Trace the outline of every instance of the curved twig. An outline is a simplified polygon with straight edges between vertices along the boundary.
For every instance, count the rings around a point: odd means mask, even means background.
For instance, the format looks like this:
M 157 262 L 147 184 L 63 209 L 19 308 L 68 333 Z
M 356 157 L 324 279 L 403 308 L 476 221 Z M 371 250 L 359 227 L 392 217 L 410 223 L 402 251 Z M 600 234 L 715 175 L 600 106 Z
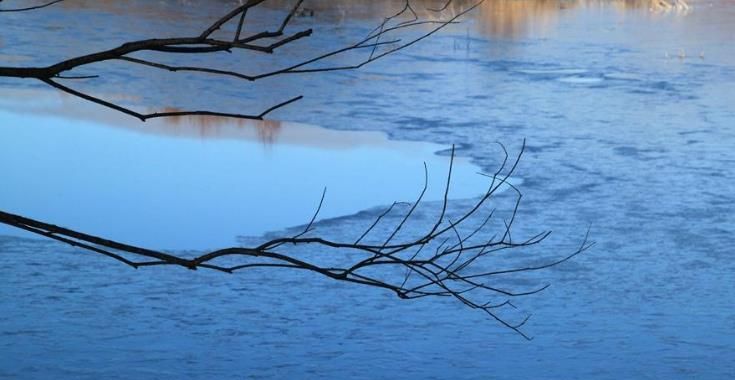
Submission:
M 0 9 L 0 13 L 3 12 L 20 12 L 36 10 L 48 7 L 61 2 L 65 0 L 54 0 L 40 5 L 22 8 L 6 9 Z M 1 3 L 2 0 L 0 0 Z

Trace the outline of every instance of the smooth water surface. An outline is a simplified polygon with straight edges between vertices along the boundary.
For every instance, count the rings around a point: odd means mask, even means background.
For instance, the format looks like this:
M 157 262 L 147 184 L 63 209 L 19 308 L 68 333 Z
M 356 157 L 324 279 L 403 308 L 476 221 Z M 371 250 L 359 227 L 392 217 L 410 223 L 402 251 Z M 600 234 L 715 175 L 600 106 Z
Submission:
M 33 99 L 31 103 L 7 102 L 0 111 L 0 140 L 5 148 L 0 152 L 0 168 L 4 183 L 0 193 L 0 206 L 3 210 L 116 240 L 153 248 L 179 249 L 213 249 L 234 245 L 238 236 L 256 236 L 274 230 L 306 223 L 316 211 L 325 187 L 327 192 L 318 216 L 324 218 L 353 214 L 369 206 L 412 201 L 420 194 L 428 174 L 427 201 L 442 199 L 450 163 L 448 157 L 433 154 L 448 149 L 435 144 L 389 141 L 382 133 L 359 132 L 337 132 L 302 124 L 236 121 L 207 117 L 141 122 L 113 112 L 82 104 L 69 106 L 64 99 L 44 91 L 3 93 L 3 99 Z M 453 198 L 472 198 L 485 191 L 490 180 L 478 173 L 481 169 L 458 158 L 453 166 Z M 29 236 L 23 231 L 1 226 L 1 233 Z
M 735 231 L 735 152 L 735 4 L 726 0 L 692 2 L 690 11 L 661 11 L 645 1 L 595 1 L 497 0 L 487 2 L 460 23 L 411 48 L 358 70 L 271 79 L 251 84 L 207 76 L 164 73 L 118 63 L 99 65 L 74 74 L 103 73 L 102 78 L 72 82 L 79 88 L 146 109 L 217 107 L 222 110 L 257 112 L 274 103 L 303 93 L 305 100 L 272 114 L 274 118 L 339 130 L 384 132 L 394 139 L 451 145 L 486 172 L 494 171 L 502 157 L 497 140 L 516 153 L 525 137 L 528 145 L 518 171 L 524 197 L 516 226 L 519 237 L 550 228 L 555 233 L 533 254 L 562 255 L 574 249 L 590 224 L 594 249 L 537 277 L 516 279 L 523 287 L 548 280 L 553 286 L 540 295 L 517 300 L 518 309 L 534 314 L 525 330 L 535 338 L 529 342 L 475 312 L 449 300 L 401 301 L 382 291 L 344 285 L 302 273 L 260 270 L 231 276 L 166 268 L 133 271 L 103 258 L 45 241 L 3 237 L 0 249 L 0 378 L 419 378 L 640 379 L 683 378 L 721 379 L 735 377 L 735 267 L 731 239 Z M 228 8 L 229 2 L 111 2 L 69 1 L 63 6 L 32 13 L 3 15 L 1 65 L 40 64 L 139 38 L 192 32 Z M 315 16 L 295 18 L 294 28 L 315 27 L 314 36 L 272 56 L 204 55 L 188 58 L 188 63 L 240 69 L 243 61 L 254 72 L 335 46 L 359 39 L 401 4 L 387 2 L 311 2 Z M 50 157 L 39 150 L 38 161 L 3 156 L 17 148 L 5 139 L 43 142 L 61 150 L 52 140 L 80 136 L 106 142 L 130 161 L 133 142 L 188 146 L 198 152 L 218 146 L 261 148 L 253 157 L 283 157 L 286 168 L 297 164 L 278 154 L 282 144 L 265 149 L 262 140 L 229 136 L 215 142 L 172 136 L 111 127 L 88 118 L 54 118 L 62 131 L 35 124 L 24 131 L 2 125 L 3 170 L 22 173 Z M 336 210 L 333 215 L 361 212 L 318 222 L 317 229 L 337 238 L 351 239 L 393 199 L 416 193 L 421 182 L 421 164 L 430 152 L 377 154 L 382 143 L 366 152 L 373 176 L 404 160 L 419 167 L 400 171 L 419 177 L 391 186 L 393 193 Z M 336 158 L 317 171 L 322 179 L 302 199 L 316 204 L 324 180 L 342 172 Z M 283 2 L 273 2 L 248 26 L 257 29 L 281 16 Z M 4 94 L 41 90 L 41 83 L 3 79 Z M 210 161 L 223 172 L 211 175 L 231 180 L 244 166 L 242 157 L 234 162 Z M 324 145 L 313 148 L 313 157 L 354 157 L 350 148 L 332 153 Z M 50 118 L 41 111 L 20 111 L 4 110 L 4 118 Z M 208 168 L 201 163 L 172 176 L 172 180 Z M 311 215 L 308 208 L 280 228 L 301 223 Z M 207 204 L 231 210 L 235 197 L 221 203 L 208 197 Z M 470 204 L 460 195 L 451 203 L 454 210 Z M 179 164 L 195 158 L 178 156 L 163 157 Z M 83 44 L 69 43 L 81 35 L 87 36 Z M 57 178 L 58 189 L 73 187 Z M 68 98 L 70 109 L 82 102 Z M 501 255 L 500 265 L 515 260 Z M 290 234 L 299 228 L 268 233 Z M 32 204 L 17 194 L 18 204 Z

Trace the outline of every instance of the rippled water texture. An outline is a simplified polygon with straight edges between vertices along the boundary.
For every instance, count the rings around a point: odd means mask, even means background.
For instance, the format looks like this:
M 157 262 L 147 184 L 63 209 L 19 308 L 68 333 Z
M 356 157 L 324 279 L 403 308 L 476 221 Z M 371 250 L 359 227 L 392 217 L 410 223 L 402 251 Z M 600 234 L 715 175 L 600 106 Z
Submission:
M 392 139 L 458 145 L 458 153 L 485 171 L 493 171 L 501 160 L 496 140 L 517 152 L 524 137 L 529 143 L 518 172 L 524 197 L 517 223 L 519 236 L 550 228 L 554 233 L 534 255 L 562 255 L 574 249 L 589 225 L 596 247 L 571 261 L 535 277 L 515 279 L 518 287 L 549 281 L 553 286 L 540 295 L 517 301 L 520 310 L 534 314 L 525 330 L 535 338 L 530 342 L 450 300 L 402 301 L 385 292 L 340 284 L 299 272 L 255 271 L 231 276 L 166 268 L 131 270 L 102 258 L 49 242 L 5 236 L 0 238 L 0 378 L 422 378 L 635 379 L 687 378 L 722 379 L 735 377 L 735 263 L 733 259 L 735 132 L 735 3 L 724 0 L 690 2 L 691 10 L 663 11 L 644 1 L 488 1 L 462 22 L 407 50 L 356 71 L 271 79 L 252 84 L 212 77 L 158 72 L 118 63 L 98 65 L 77 73 L 103 72 L 99 79 L 73 83 L 80 88 L 143 108 L 197 108 L 213 105 L 224 111 L 258 111 L 274 103 L 303 93 L 305 100 L 272 114 L 274 118 L 339 130 L 384 132 Z M 192 32 L 231 6 L 230 2 L 69 1 L 41 12 L 5 15 L 0 33 L 0 66 L 44 64 L 132 39 Z M 186 62 L 258 70 L 287 62 L 363 37 L 385 16 L 401 6 L 397 2 L 309 3 L 315 17 L 297 17 L 293 27 L 315 27 L 315 36 L 272 56 L 196 56 Z M 356 214 L 321 221 L 316 227 L 337 238 L 350 238 L 380 212 L 379 204 L 364 204 Z M 2 79 L 3 99 L 26 92 L 45 91 L 40 83 Z M 248 27 L 260 29 L 283 13 L 277 1 L 259 12 Z M 17 154 L 2 159 L 18 171 L 33 164 L 34 158 Z M 139 133 L 128 129 L 101 127 L 94 132 L 114 141 L 118 134 Z M 466 207 L 470 200 L 456 199 L 451 209 Z M 500 263 L 511 263 L 514 257 L 499 257 Z M 32 117 L 52 117 L 35 110 Z

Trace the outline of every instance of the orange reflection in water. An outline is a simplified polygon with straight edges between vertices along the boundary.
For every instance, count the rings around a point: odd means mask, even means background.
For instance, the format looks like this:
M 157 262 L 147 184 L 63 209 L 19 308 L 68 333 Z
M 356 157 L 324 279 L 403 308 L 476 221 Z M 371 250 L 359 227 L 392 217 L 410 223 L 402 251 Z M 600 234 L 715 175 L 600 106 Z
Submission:
M 619 11 L 636 11 L 643 10 L 657 12 L 668 12 L 687 13 L 691 8 L 687 0 L 485 0 L 476 11 L 466 16 L 477 20 L 480 31 L 487 35 L 512 38 L 522 37 L 532 31 L 538 30 L 543 31 L 555 25 L 561 11 L 577 8 L 594 8 L 607 7 Z M 310 2 L 306 4 L 318 17 L 346 22 L 351 19 L 368 20 L 373 19 L 378 22 L 402 9 L 404 5 L 403 0 L 374 0 L 370 1 L 350 0 L 324 0 Z M 412 7 L 418 14 L 420 18 L 435 19 L 450 19 L 478 2 L 478 0 L 454 0 L 441 12 L 430 11 L 430 9 L 439 9 L 447 5 L 447 0 L 411 0 Z M 267 6 L 286 9 L 293 3 L 287 0 L 274 0 L 263 4 Z
M 282 128 L 282 122 L 275 120 L 257 120 L 235 119 L 226 117 L 210 115 L 188 115 L 186 116 L 173 116 L 160 119 L 166 126 L 166 128 L 159 128 L 162 133 L 170 135 L 187 136 L 198 136 L 202 138 L 229 138 L 241 135 L 244 129 L 255 129 L 259 140 L 266 145 L 271 145 L 275 143 Z M 183 110 L 171 107 L 165 107 L 160 112 L 179 112 Z
M 556 12 L 571 8 L 609 6 L 620 10 L 687 11 L 691 9 L 690 0 L 486 0 L 481 4 L 478 18 L 489 31 L 511 36 L 524 28 L 522 24 L 552 18 Z M 63 2 L 59 6 L 70 10 L 83 9 L 93 9 L 119 15 L 144 17 L 148 19 L 183 20 L 192 17 L 192 13 L 186 10 L 197 9 L 205 21 L 244 2 L 188 0 L 172 0 L 157 2 L 134 0 L 121 1 L 117 0 L 77 0 Z M 384 17 L 394 14 L 404 7 L 404 0 L 314 0 L 303 3 L 302 8 L 307 10 L 306 15 L 322 19 L 346 21 L 353 19 L 382 21 Z M 427 10 L 442 8 L 448 0 L 410 0 L 413 8 L 422 17 L 431 17 L 438 14 Z M 445 8 L 444 15 L 455 15 L 470 6 L 476 3 L 480 0 L 454 0 Z M 293 6 L 295 0 L 271 0 L 263 3 L 257 7 L 288 10 Z
M 516 39 L 524 37 L 531 33 L 542 34 L 556 26 L 561 12 L 573 9 L 598 8 L 606 7 L 620 12 L 639 11 L 687 13 L 691 8 L 686 0 L 485 0 L 473 16 L 478 21 L 477 26 L 483 34 L 496 37 Z M 456 14 L 475 2 L 464 0 L 453 2 L 444 13 Z
M 69 0 L 36 14 L 50 15 L 50 20 L 65 20 L 63 13 L 77 12 L 82 9 L 103 12 L 104 22 L 100 24 L 98 33 L 110 39 L 110 43 L 99 43 L 99 50 L 124 41 L 131 27 L 151 38 L 164 36 L 185 35 L 198 31 L 224 14 L 242 1 L 169 0 L 161 1 L 129 0 Z M 466 15 L 465 20 L 472 19 L 480 33 L 490 36 L 512 39 L 520 39 L 534 34 L 544 36 L 559 25 L 561 13 L 566 10 L 604 7 L 619 12 L 641 11 L 686 13 L 691 9 L 689 1 L 698 7 L 702 0 L 485 0 L 478 9 Z M 356 26 L 377 26 L 386 16 L 394 14 L 403 8 L 403 0 L 310 0 L 302 5 L 310 11 L 307 17 L 298 17 L 292 22 L 294 30 L 314 26 L 316 35 L 327 35 L 332 32 L 324 29 L 337 25 Z M 441 12 L 433 12 L 428 10 L 442 8 L 447 0 L 410 0 L 413 8 L 422 19 L 449 19 L 476 3 L 480 0 L 454 0 Z M 256 31 L 276 25 L 282 20 L 283 12 L 255 12 L 270 9 L 287 10 L 294 5 L 294 0 L 270 0 L 261 4 L 253 10 L 251 23 L 245 25 Z M 58 59 L 91 52 L 89 46 L 69 40 L 62 40 L 50 48 L 50 52 L 61 51 Z M 42 28 L 30 27 L 28 33 L 38 33 L 38 39 L 47 40 L 72 36 L 74 40 L 80 38 L 75 34 L 41 30 L 52 25 L 49 20 Z M 39 49 L 38 59 L 46 63 L 43 57 L 48 55 L 47 49 Z M 344 42 L 336 42 L 328 47 L 317 45 L 318 50 L 341 46 Z M 64 28 L 66 23 L 53 21 L 54 27 Z M 303 41 L 303 45 L 294 44 L 295 48 L 313 46 Z M 301 51 L 304 57 L 310 56 L 310 52 Z M 732 0 L 714 0 L 716 4 Z M 432 26 L 427 25 L 420 30 L 425 31 Z M 229 24 L 224 29 L 235 27 Z M 362 33 L 353 39 L 362 38 Z
M 95 105 L 68 94 L 49 90 L 21 89 L 0 88 L 0 109 L 15 113 L 52 116 L 58 118 L 90 122 L 98 126 L 119 129 L 123 129 L 137 133 L 189 139 L 257 141 L 267 146 L 285 144 L 326 149 L 349 149 L 361 146 L 381 146 L 392 143 L 381 133 L 377 132 L 358 131 L 346 132 L 327 129 L 311 125 L 273 120 L 248 120 L 204 115 L 182 116 L 153 119 L 143 122 L 125 114 Z M 104 99 L 114 99 L 123 104 L 128 104 L 132 100 L 130 96 L 119 94 L 97 94 Z M 178 112 L 182 110 L 175 108 L 165 108 L 147 111 Z

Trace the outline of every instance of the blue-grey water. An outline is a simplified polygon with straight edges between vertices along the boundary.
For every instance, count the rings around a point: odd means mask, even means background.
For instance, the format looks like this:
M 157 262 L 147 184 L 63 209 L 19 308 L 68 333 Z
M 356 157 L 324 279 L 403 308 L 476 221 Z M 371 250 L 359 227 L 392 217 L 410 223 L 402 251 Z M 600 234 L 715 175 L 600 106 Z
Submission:
M 100 79 L 70 82 L 77 87 L 139 107 L 217 108 L 226 111 L 261 110 L 269 104 L 303 93 L 305 100 L 271 114 L 276 119 L 319 126 L 316 145 L 301 137 L 279 139 L 204 120 L 194 132 L 173 121 L 142 132 L 135 123 L 92 111 L 77 98 L 60 97 L 34 82 L 2 79 L 0 208 L 104 232 L 107 222 L 115 235 L 168 249 L 200 248 L 238 237 L 242 245 L 294 231 L 311 215 L 323 183 L 346 174 L 353 162 L 374 177 L 390 172 L 380 196 L 362 188 L 364 203 L 334 194 L 346 203 L 316 225 L 318 232 L 339 239 L 351 239 L 394 199 L 412 195 L 422 186 L 421 163 L 446 164 L 446 148 L 455 143 L 469 179 L 474 170 L 493 172 L 502 158 L 498 140 L 516 154 L 524 137 L 528 144 L 516 176 L 524 196 L 516 226 L 517 236 L 553 229 L 553 236 L 527 255 L 557 257 L 575 250 L 589 225 L 596 246 L 569 262 L 536 275 L 511 279 L 521 288 L 548 281 L 553 285 L 541 294 L 515 301 L 521 313 L 534 314 L 523 330 L 535 338 L 531 342 L 451 299 L 404 301 L 387 292 L 344 284 L 299 272 L 260 270 L 230 275 L 173 268 L 130 269 L 108 259 L 51 242 L 2 232 L 0 251 L 0 378 L 148 378 L 152 379 L 271 378 L 654 379 L 669 378 L 726 379 L 735 376 L 735 266 L 731 241 L 735 230 L 735 152 L 735 3 L 724 0 L 690 2 L 690 11 L 651 9 L 646 2 L 495 0 L 486 3 L 458 24 L 411 48 L 355 71 L 277 78 L 251 84 L 207 76 L 162 73 L 118 63 L 96 65 L 75 74 L 103 74 Z M 0 66 L 47 63 L 133 39 L 187 32 L 227 9 L 231 2 L 69 2 L 40 12 L 0 15 Z M 188 188 L 167 199 L 159 187 L 141 192 L 138 178 L 155 178 L 143 159 L 154 160 L 158 147 L 172 168 L 160 184 L 212 171 L 217 184 L 261 183 L 266 171 L 249 168 L 241 161 L 274 162 L 288 174 L 288 161 L 315 160 L 310 170 L 318 180 L 307 188 L 288 217 L 265 218 L 269 225 L 232 228 L 232 215 L 217 229 L 216 218 L 187 224 L 187 210 L 204 216 L 208 210 L 242 210 L 232 202 L 248 198 L 248 189 L 208 188 L 200 199 Z M 310 3 L 315 17 L 298 17 L 293 27 L 315 27 L 315 36 L 273 56 L 196 56 L 189 61 L 229 68 L 263 69 L 361 38 L 401 4 L 390 2 Z M 109 196 L 155 203 L 145 194 L 155 194 L 165 201 L 157 212 L 141 213 L 147 227 L 170 217 L 181 232 L 163 226 L 159 241 L 149 227 L 137 233 L 125 206 L 103 202 Z M 278 3 L 263 9 L 250 26 L 256 30 L 282 14 Z M 469 205 L 475 192 L 467 182 L 452 200 L 451 212 Z M 65 210 L 29 201 L 30 195 L 79 208 L 72 219 Z M 346 151 L 331 150 L 320 140 L 337 130 Z M 48 170 L 64 151 L 76 155 L 64 169 Z M 435 203 L 427 203 L 416 225 L 431 223 Z M 98 170 L 88 178 L 74 169 L 109 165 L 119 170 Z M 499 209 L 513 207 L 506 193 L 497 199 Z M 416 179 L 396 180 L 414 171 L 411 160 L 420 168 Z M 300 189 L 303 180 L 271 187 Z M 499 256 L 500 266 L 522 258 Z M 94 215 L 100 206 L 114 221 Z M 205 137 L 213 127 L 226 131 Z M 219 151 L 235 160 L 217 160 Z M 298 132 L 299 123 L 282 128 Z
M 433 154 L 447 147 L 427 143 L 390 141 L 381 133 L 333 131 L 309 125 L 278 122 L 224 122 L 220 125 L 204 120 L 184 120 L 174 124 L 155 120 L 145 123 L 93 107 L 78 105 L 71 114 L 64 117 L 65 104 L 52 92 L 15 92 L 3 94 L 14 101 L 5 104 L 7 111 L 0 111 L 0 137 L 5 147 L 0 153 L 0 167 L 7 185 L 1 190 L 4 211 L 65 225 L 90 233 L 149 247 L 171 249 L 214 249 L 235 244 L 239 235 L 259 235 L 275 229 L 306 223 L 313 215 L 325 190 L 325 198 L 319 214 L 323 219 L 360 212 L 367 205 L 380 205 L 397 201 L 414 201 L 425 180 L 424 161 L 428 172 L 429 186 L 424 199 L 434 202 L 442 199 L 449 163 L 449 157 Z M 451 198 L 469 198 L 480 195 L 487 187 L 487 178 L 477 174 L 481 169 L 462 157 L 453 164 L 454 189 Z M 0 234 L 31 235 L 12 227 L 1 225 Z M 34 102 L 30 109 L 19 99 L 32 98 Z M 30 160 L 20 159 L 30 153 Z

